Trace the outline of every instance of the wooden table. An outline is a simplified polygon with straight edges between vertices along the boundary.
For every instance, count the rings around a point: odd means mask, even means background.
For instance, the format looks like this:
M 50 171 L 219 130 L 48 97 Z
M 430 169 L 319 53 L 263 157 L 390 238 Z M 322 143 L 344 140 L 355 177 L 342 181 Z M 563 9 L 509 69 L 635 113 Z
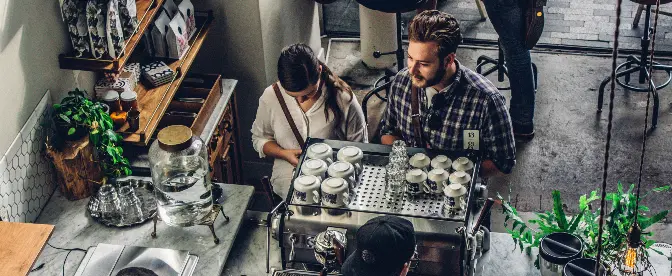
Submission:
M 0 222 L 0 275 L 27 275 L 29 271 L 50 237 L 54 229 L 54 225 L 38 224 L 4 222 Z

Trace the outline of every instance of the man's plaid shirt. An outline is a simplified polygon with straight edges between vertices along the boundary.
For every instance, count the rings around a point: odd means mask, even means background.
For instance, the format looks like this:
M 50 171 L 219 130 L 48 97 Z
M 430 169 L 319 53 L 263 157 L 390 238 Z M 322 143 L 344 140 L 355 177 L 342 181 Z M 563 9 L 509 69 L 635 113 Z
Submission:
M 484 154 L 483 158 L 492 160 L 501 172 L 510 173 L 515 164 L 515 143 L 510 118 L 504 97 L 489 80 L 467 68 L 462 67 L 456 59 L 457 70 L 451 85 L 441 91 L 433 97 L 445 97 L 446 105 L 438 110 L 434 108 L 429 109 L 425 89 L 419 87 L 419 109 L 423 131 L 423 140 L 432 148 L 453 151 L 463 151 L 463 130 L 479 130 L 480 136 L 480 149 Z M 411 115 L 411 75 L 406 67 L 394 77 L 389 91 L 387 108 L 383 118 L 381 135 L 394 135 L 401 138 L 408 144 L 416 146 Z M 430 129 L 428 122 L 431 112 L 438 112 L 439 118 L 444 118 L 441 127 L 437 130 Z

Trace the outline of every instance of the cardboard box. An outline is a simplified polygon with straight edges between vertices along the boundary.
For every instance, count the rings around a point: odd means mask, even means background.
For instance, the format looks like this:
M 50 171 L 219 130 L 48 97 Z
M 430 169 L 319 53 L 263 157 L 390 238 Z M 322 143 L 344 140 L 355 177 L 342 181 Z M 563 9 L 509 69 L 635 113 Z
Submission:
M 176 15 L 171 21 L 169 25 L 170 27 L 167 33 L 166 37 L 166 41 L 168 48 L 168 58 L 180 59 L 186 53 L 189 48 L 189 36 L 186 23 L 180 14 L 176 14 Z
M 194 11 L 194 7 L 190 0 L 184 0 L 180 3 L 178 7 L 179 11 L 183 18 L 186 24 L 188 36 L 188 40 L 192 38 L 196 31 L 196 27 Z
M 168 32 L 170 22 L 171 22 L 170 18 L 165 11 L 161 11 L 161 13 L 152 24 L 151 34 L 154 53 L 154 57 L 167 57 L 168 55 L 166 40 L 166 36 Z

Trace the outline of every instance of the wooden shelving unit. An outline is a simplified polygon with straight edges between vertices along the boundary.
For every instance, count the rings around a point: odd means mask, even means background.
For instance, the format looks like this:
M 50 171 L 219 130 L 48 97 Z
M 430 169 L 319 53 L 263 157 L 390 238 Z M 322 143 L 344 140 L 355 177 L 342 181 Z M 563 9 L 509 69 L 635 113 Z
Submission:
M 61 69 L 108 72 L 119 72 L 125 65 L 130 58 L 137 45 L 138 45 L 144 33 L 154 20 L 155 15 L 160 11 L 165 0 L 136 0 L 136 4 L 139 24 L 135 32 L 130 39 L 126 40 L 124 55 L 114 60 L 110 60 L 87 58 L 78 58 L 68 54 L 63 54 L 59 55 L 59 65 Z
M 138 105 L 141 113 L 139 129 L 134 132 L 128 132 L 128 123 L 116 131 L 123 136 L 125 142 L 137 145 L 148 145 L 153 133 L 156 131 L 158 124 L 185 77 L 201 47 L 210 29 L 213 18 L 212 12 L 206 13 L 196 13 L 196 21 L 198 28 L 197 32 L 190 41 L 190 47 L 187 53 L 179 60 L 165 63 L 176 72 L 175 76 L 172 82 L 164 85 L 152 88 L 148 88 L 141 81 L 136 88 Z

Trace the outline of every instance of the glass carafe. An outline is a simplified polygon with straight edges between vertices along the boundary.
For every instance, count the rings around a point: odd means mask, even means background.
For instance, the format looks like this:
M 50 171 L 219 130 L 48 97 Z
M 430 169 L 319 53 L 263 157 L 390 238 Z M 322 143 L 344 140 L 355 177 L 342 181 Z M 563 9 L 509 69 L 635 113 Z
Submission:
M 212 203 L 211 181 L 206 147 L 201 139 L 192 135 L 191 129 L 185 126 L 178 125 L 166 127 L 160 131 L 156 140 L 150 148 L 149 155 L 152 177 L 154 184 L 158 215 L 166 223 L 173 226 L 191 226 L 199 223 L 212 209 Z

